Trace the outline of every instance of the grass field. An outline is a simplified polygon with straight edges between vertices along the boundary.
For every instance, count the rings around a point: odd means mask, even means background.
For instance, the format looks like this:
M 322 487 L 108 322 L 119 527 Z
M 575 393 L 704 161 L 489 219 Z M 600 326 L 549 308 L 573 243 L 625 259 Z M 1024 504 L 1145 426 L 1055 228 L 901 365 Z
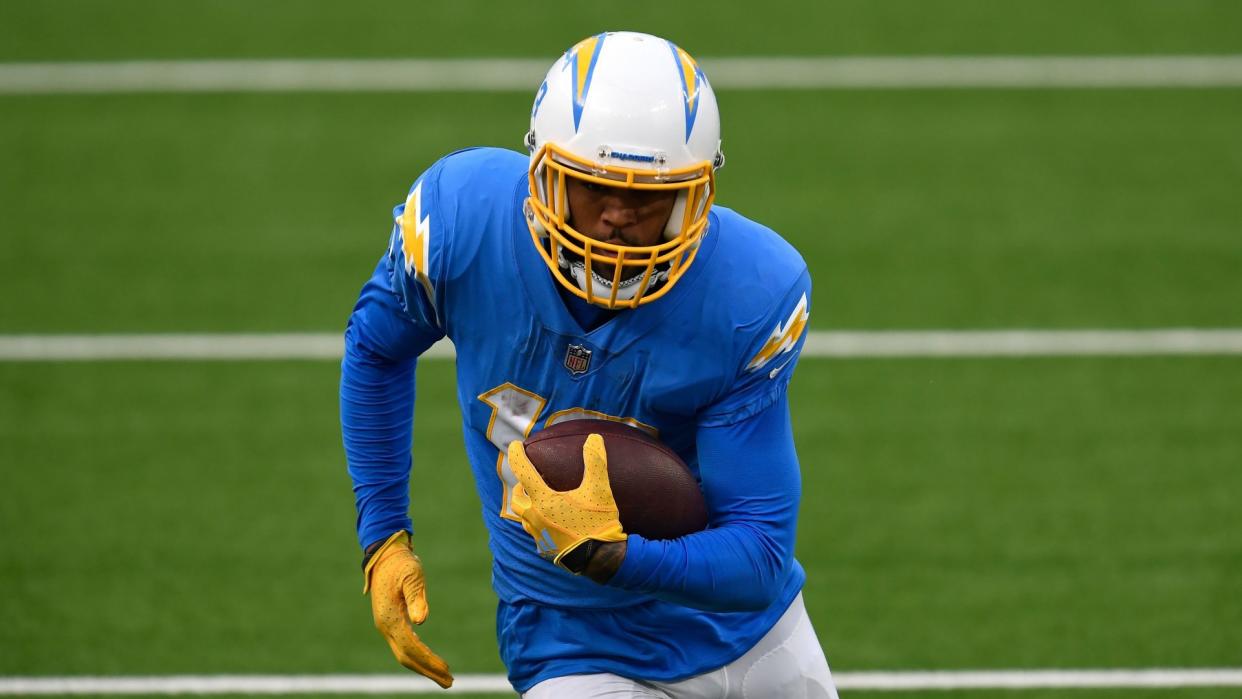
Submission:
M 1242 667 L 1242 361 L 1235 357 L 803 361 L 792 398 L 805 482 L 798 554 L 808 571 L 806 602 L 835 670 Z M 803 251 L 815 276 L 815 329 L 1242 327 L 1242 93 L 1240 89 L 722 92 L 727 164 L 719 200 L 778 229 Z M 353 505 L 338 432 L 334 362 L 0 364 L 0 676 L 392 672 L 397 669 L 371 623 L 357 568 Z M 342 327 L 358 289 L 387 240 L 391 209 L 420 170 L 447 151 L 473 144 L 518 146 L 529 110 L 529 94 L 195 94 L 0 96 L 0 333 L 333 331 Z M 56 0 L 0 3 L 0 62 L 239 57 L 552 56 L 579 37 L 609 27 L 663 31 L 699 55 L 1242 54 L 1242 6 L 1230 2 L 905 0 L 753 5 L 636 2 L 615 10 L 575 4 L 543 21 L 539 4 L 273 3 Z M 432 616 L 422 635 L 461 673 L 499 673 L 485 536 L 463 452 L 449 362 L 421 365 L 413 490 L 417 545 L 428 569 Z M 1242 697 L 1242 688 L 1206 689 L 971 691 L 972 698 Z M 945 696 L 938 692 L 868 693 L 867 697 Z

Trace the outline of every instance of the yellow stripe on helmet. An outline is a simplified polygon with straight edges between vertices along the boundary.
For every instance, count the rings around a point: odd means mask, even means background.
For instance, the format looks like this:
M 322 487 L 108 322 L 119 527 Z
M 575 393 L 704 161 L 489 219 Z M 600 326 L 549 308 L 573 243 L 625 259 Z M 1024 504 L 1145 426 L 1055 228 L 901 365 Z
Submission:
M 698 66 L 694 59 L 685 51 L 678 46 L 676 50 L 686 89 L 686 101 L 687 113 L 695 114 L 695 105 L 698 95 L 698 86 L 697 82 Z

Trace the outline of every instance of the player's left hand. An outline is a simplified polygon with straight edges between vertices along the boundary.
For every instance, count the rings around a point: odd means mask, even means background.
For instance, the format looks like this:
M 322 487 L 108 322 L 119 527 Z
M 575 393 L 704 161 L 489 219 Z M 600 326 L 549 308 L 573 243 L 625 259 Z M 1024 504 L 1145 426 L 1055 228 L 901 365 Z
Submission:
M 589 541 L 618 542 L 626 540 L 607 475 L 607 457 L 603 440 L 599 434 L 590 434 L 583 445 L 583 477 L 580 485 L 572 491 L 557 491 L 548 486 L 527 456 L 520 440 L 509 443 L 508 456 L 512 470 L 519 481 L 511 496 L 511 508 L 522 520 L 524 530 L 533 537 L 540 554 L 569 571 L 563 563 L 565 556 Z
M 423 624 L 428 614 L 424 576 L 419 558 L 413 554 L 408 531 L 399 531 L 391 536 L 369 560 L 364 570 L 364 594 L 370 591 L 374 622 L 400 664 L 431 679 L 443 688 L 451 687 L 454 679 L 446 662 L 430 649 L 413 631 L 410 624 Z

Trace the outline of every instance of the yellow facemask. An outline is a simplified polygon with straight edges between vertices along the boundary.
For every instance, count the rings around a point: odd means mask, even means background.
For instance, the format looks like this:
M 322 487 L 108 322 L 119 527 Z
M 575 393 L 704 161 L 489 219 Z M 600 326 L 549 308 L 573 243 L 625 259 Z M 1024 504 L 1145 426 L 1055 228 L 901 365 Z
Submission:
M 529 194 L 525 207 L 528 226 L 537 248 L 557 281 L 577 297 L 609 309 L 634 308 L 664 296 L 685 273 L 697 254 L 700 241 L 707 229 L 708 215 L 715 193 L 714 167 L 710 162 L 676 170 L 660 169 L 657 161 L 651 169 L 621 167 L 590 162 L 552 143 L 544 143 L 532 159 L 529 171 Z M 572 228 L 566 193 L 567 178 L 610 187 L 643 190 L 675 191 L 678 196 L 660 244 L 647 246 L 625 246 L 595 240 Z M 594 269 L 612 268 L 612 279 L 603 278 Z

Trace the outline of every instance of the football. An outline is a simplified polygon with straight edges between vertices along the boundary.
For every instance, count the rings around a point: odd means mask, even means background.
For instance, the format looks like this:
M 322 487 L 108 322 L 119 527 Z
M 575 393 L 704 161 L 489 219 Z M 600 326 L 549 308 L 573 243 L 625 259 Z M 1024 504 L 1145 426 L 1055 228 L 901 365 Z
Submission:
M 641 429 L 611 420 L 579 419 L 556 424 L 533 435 L 524 442 L 526 454 L 549 486 L 558 491 L 572 490 L 580 485 L 583 471 L 582 448 L 587 436 L 595 432 L 602 436 L 606 450 L 609 481 L 624 530 L 648 539 L 670 539 L 705 529 L 707 525 L 706 503 L 696 480 L 684 462 L 668 447 Z

